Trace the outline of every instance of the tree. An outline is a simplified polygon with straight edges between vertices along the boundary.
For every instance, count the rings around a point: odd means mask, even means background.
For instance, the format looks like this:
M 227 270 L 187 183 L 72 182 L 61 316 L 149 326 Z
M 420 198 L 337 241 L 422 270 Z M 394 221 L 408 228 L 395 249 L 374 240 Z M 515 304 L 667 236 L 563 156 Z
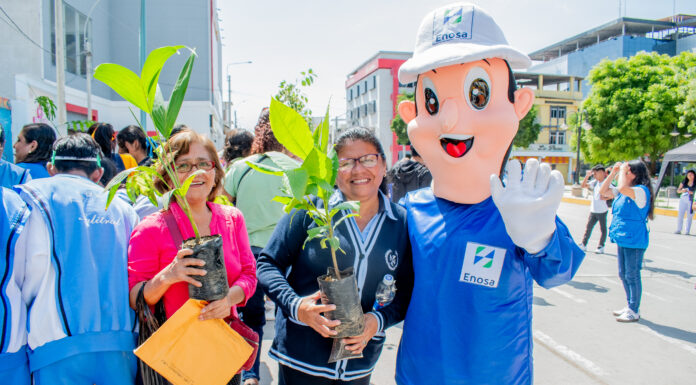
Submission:
M 678 106 L 685 102 L 685 94 L 680 92 L 680 85 L 686 81 L 689 67 L 696 65 L 696 54 L 684 53 L 676 57 L 642 52 L 630 58 L 620 58 L 614 61 L 604 60 L 594 67 L 590 72 L 588 80 L 592 87 L 589 97 L 583 104 L 583 114 L 592 128 L 583 132 L 581 149 L 587 160 L 594 162 L 610 163 L 619 160 L 627 160 L 640 157 L 648 163 L 651 171 L 655 172 L 657 160 L 673 146 L 673 138 L 668 134 L 674 130 L 679 120 Z M 569 120 L 575 132 L 577 123 L 577 118 Z M 575 136 L 572 141 L 577 144 Z
M 391 122 L 390 125 L 391 130 L 397 135 L 397 143 L 401 145 L 410 144 L 410 142 L 407 133 L 407 125 L 399 115 L 397 114 Z M 402 101 L 407 100 L 414 101 L 415 99 L 414 93 L 407 93 L 405 94 L 399 94 L 397 98 L 397 105 Z
M 518 131 L 513 141 L 513 145 L 519 147 L 526 148 L 537 140 L 539 134 L 542 126 L 538 122 L 538 108 L 535 104 L 525 117 L 520 121 Z
M 284 80 L 280 82 L 278 92 L 274 97 L 274 98 L 302 115 L 311 128 L 312 116 L 312 111 L 307 107 L 308 99 L 299 86 L 307 87 L 313 84 L 314 81 L 317 76 L 311 68 L 306 71 L 301 71 L 301 78 L 296 80 L 294 83 Z

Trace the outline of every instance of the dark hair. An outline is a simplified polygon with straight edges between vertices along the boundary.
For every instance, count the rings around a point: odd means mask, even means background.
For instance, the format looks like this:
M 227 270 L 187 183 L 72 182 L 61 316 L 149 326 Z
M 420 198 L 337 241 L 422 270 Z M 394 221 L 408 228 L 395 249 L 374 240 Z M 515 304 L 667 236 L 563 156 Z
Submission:
M 21 162 L 30 163 L 40 163 L 44 164 L 50 160 L 52 152 L 52 147 L 56 139 L 56 135 L 54 129 L 48 125 L 43 123 L 34 123 L 23 126 L 21 133 L 28 144 L 29 143 L 36 141 L 38 145 L 36 149 L 25 157 Z
M 177 124 L 179 125 L 175 125 L 171 131 L 169 136 L 170 138 L 175 135 L 179 133 L 184 130 L 189 130 L 188 126 L 184 124 Z
M 69 160 L 53 159 L 52 162 L 58 171 L 62 173 L 68 172 L 72 170 L 79 170 L 85 172 L 88 176 L 100 167 L 95 159 L 103 159 L 99 144 L 92 138 L 88 135 L 83 133 L 75 133 L 59 139 L 53 144 L 53 156 L 57 158 L 60 157 L 66 157 L 83 158 L 88 159 L 83 161 L 79 160 Z
M 227 163 L 237 158 L 249 156 L 251 150 L 252 144 L 255 138 L 249 131 L 241 129 L 237 130 L 232 130 L 227 133 L 224 148 L 223 157 Z
M 88 132 L 92 137 L 99 145 L 104 156 L 109 157 L 113 150 L 112 145 L 114 138 L 114 130 L 112 125 L 107 123 L 95 123 L 89 127 Z
M 410 145 L 411 153 L 412 157 L 418 157 L 420 156 L 418 152 L 417 152 L 415 148 L 412 144 Z
M 689 183 L 687 176 L 690 172 L 691 173 L 694 175 L 694 180 L 693 182 L 695 187 L 696 185 L 696 171 L 695 171 L 692 169 L 687 171 L 682 182 L 683 187 L 686 188 L 688 187 L 688 183 Z
M 0 126 L 0 144 L 4 144 L 5 142 L 5 135 L 4 128 L 1 123 Z
M 251 154 L 259 154 L 271 151 L 284 151 L 284 146 L 278 142 L 272 131 L 270 123 L 270 116 L 268 108 L 264 108 L 260 115 L 254 131 L 254 139 L 251 146 Z
M 633 186 L 642 185 L 646 186 L 648 188 L 650 196 L 648 218 L 652 220 L 654 216 L 654 207 L 655 195 L 653 191 L 650 172 L 644 162 L 639 159 L 628 161 L 628 166 L 631 172 L 635 177 L 632 183 Z
M 344 146 L 350 141 L 363 141 L 367 143 L 371 144 L 375 147 L 382 159 L 386 162 L 385 154 L 383 148 L 381 144 L 373 132 L 365 128 L 359 127 L 355 127 L 357 128 L 352 128 L 344 132 L 337 138 L 335 146 L 335 152 L 339 153 Z
M 211 140 L 204 136 L 196 133 L 190 130 L 184 130 L 169 139 L 164 145 L 164 153 L 172 153 L 172 163 L 175 163 L 180 156 L 188 154 L 193 143 L 199 143 L 204 147 L 210 158 L 214 163 L 215 175 L 213 188 L 208 196 L 208 201 L 213 201 L 217 195 L 222 185 L 222 180 L 224 176 L 224 172 L 214 144 Z M 157 171 L 164 180 L 157 178 L 154 185 L 157 190 L 161 193 L 166 193 L 169 189 L 165 182 L 170 183 L 170 178 L 161 162 L 157 167 Z M 165 158 L 160 160 L 164 162 Z
M 606 169 L 602 164 L 598 164 L 593 167 L 592 166 L 592 171 L 605 171 L 606 173 Z
M 137 141 L 140 145 L 141 149 L 147 153 L 148 153 L 148 142 L 147 137 L 143 129 L 138 126 L 133 125 L 129 125 L 118 132 L 117 137 L 118 146 L 121 148 L 125 148 L 125 142 L 132 143 Z

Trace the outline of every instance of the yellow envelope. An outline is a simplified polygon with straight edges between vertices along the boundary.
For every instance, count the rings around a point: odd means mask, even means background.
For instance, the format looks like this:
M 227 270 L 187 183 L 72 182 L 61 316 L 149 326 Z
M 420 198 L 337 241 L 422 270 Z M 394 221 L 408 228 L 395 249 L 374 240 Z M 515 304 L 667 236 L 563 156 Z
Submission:
M 252 347 L 222 319 L 199 321 L 200 310 L 206 305 L 202 301 L 190 299 L 148 339 L 134 351 L 135 355 L 175 385 L 225 385 L 237 373 L 253 352 Z

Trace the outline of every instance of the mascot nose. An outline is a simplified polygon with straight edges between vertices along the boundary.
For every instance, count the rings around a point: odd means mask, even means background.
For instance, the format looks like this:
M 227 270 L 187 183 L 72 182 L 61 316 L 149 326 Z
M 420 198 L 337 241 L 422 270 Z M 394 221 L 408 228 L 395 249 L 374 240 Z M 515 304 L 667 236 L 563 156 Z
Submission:
M 458 120 L 457 104 L 455 100 L 450 99 L 446 99 L 444 103 L 440 112 L 440 119 L 442 123 L 444 132 L 451 132 L 454 128 Z

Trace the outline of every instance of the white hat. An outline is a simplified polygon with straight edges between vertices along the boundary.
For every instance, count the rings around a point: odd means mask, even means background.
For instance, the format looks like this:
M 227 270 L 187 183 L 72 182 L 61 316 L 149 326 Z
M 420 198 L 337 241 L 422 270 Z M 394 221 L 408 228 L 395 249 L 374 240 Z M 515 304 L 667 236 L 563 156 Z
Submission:
M 450 65 L 475 61 L 487 58 L 501 58 L 507 60 L 512 68 L 526 68 L 531 65 L 531 61 L 527 55 L 509 45 L 501 29 L 487 12 L 475 5 L 467 3 L 455 3 L 437 9 L 429 13 L 423 20 L 419 28 L 413 56 L 400 67 L 398 76 L 401 83 L 405 84 L 415 82 L 418 75 L 433 69 Z

